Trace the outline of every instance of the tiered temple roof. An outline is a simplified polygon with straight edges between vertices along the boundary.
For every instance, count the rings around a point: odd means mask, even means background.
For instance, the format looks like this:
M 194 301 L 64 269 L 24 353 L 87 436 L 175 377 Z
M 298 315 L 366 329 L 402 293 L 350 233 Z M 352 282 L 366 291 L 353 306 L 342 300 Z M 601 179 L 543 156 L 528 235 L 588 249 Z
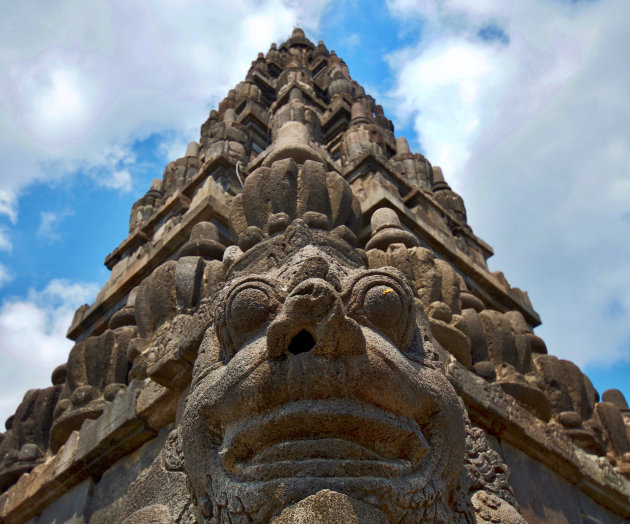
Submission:
M 163 174 L 132 207 L 127 238 L 104 260 L 112 275 L 92 304 L 79 307 L 67 335 L 76 342 L 67 361 L 53 372 L 51 388 L 29 391 L 14 416 L 9 419 L 0 446 L 0 520 L 25 523 L 86 479 L 102 479 L 130 453 L 138 453 L 179 420 L 198 349 L 207 322 L 189 323 L 204 317 L 229 268 L 254 246 L 284 229 L 290 221 L 301 219 L 309 228 L 327 230 L 349 244 L 368 268 L 395 267 L 409 280 L 419 307 L 426 316 L 446 376 L 464 402 L 473 423 L 482 428 L 513 470 L 515 497 L 530 519 L 542 489 L 524 487 L 537 466 L 576 491 L 565 491 L 568 502 L 584 497 L 623 518 L 630 518 L 630 411 L 619 391 L 607 391 L 601 399 L 588 378 L 572 363 L 549 355 L 544 341 L 532 331 L 541 322 L 525 291 L 510 286 L 503 273 L 490 271 L 486 262 L 494 252 L 468 225 L 464 200 L 447 184 L 448 175 L 419 153 L 412 153 L 406 138 L 397 136 L 382 107 L 351 77 L 346 63 L 320 41 L 316 46 L 297 28 L 287 41 L 257 56 L 243 81 L 230 91 L 202 125 L 199 141 L 190 143 L 184 156 L 168 164 Z M 520 466 L 529 473 L 514 474 Z M 584 502 L 574 503 L 584 512 Z

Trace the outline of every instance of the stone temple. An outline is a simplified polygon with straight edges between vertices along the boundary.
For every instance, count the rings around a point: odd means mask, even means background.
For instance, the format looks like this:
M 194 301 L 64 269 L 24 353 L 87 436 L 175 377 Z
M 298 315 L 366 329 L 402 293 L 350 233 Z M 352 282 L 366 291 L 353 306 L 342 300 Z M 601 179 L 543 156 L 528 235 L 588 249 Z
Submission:
M 545 342 L 532 331 L 541 322 L 526 293 L 510 286 L 501 272 L 490 272 L 486 263 L 493 250 L 469 228 L 463 199 L 448 186 L 441 169 L 411 150 L 373 99 L 352 79 L 343 60 L 296 29 L 288 40 L 256 58 L 246 76 L 201 126 L 201 134 L 132 207 L 128 237 L 104 260 L 112 275 L 92 305 L 79 308 L 67 335 L 76 342 L 66 362 L 53 371 L 51 387 L 28 391 L 0 438 L 0 520 L 6 524 L 83 523 L 421 523 L 617 523 L 630 518 L 630 410 L 619 390 L 599 394 L 576 365 L 548 354 Z

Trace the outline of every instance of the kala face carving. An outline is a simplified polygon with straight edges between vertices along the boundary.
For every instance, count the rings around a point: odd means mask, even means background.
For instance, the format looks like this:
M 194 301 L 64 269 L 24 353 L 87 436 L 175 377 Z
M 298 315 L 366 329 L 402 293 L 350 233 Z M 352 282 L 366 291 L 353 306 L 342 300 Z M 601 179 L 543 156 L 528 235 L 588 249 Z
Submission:
M 371 504 L 392 519 L 417 522 L 425 518 L 448 520 L 448 497 L 456 484 L 464 454 L 464 419 L 455 392 L 426 355 L 430 346 L 418 325 L 414 297 L 402 274 L 394 268 L 364 269 L 348 262 L 348 253 L 336 252 L 337 242 L 327 242 L 327 233 L 313 233 L 297 220 L 284 235 L 285 253 L 276 253 L 279 264 L 265 274 L 246 274 L 230 281 L 216 300 L 214 325 L 206 333 L 195 368 L 193 382 L 181 428 L 186 470 L 200 512 L 206 519 L 241 512 L 258 521 L 266 521 L 283 508 L 323 489 L 335 490 Z M 252 249 L 262 255 L 269 252 L 268 244 L 281 242 L 277 236 Z M 289 238 L 301 239 L 290 246 Z

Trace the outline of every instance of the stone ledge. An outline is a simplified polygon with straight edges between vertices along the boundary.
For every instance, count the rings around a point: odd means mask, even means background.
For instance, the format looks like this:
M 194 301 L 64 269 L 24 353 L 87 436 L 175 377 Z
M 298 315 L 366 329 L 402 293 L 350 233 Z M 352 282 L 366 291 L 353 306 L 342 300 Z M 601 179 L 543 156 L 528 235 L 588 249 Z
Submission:
M 543 464 L 571 483 L 595 501 L 625 518 L 630 518 L 630 482 L 610 468 L 600 467 L 597 462 L 598 458 L 588 454 L 573 445 L 569 439 L 551 430 L 548 425 L 522 407 L 518 403 L 499 388 L 468 371 L 460 363 L 452 362 L 447 365 L 446 376 L 464 401 L 474 424 L 478 425 L 489 433 L 510 444 L 535 460 Z
M 27 474 L 22 475 L 15 485 L 0 496 L 0 522 L 8 524 L 17 524 L 22 523 L 39 514 L 48 505 L 75 485 L 91 476 L 100 476 L 118 459 L 134 450 L 157 434 L 154 430 L 147 428 L 136 412 L 136 404 L 144 382 L 133 380 L 125 391 L 121 391 L 106 407 L 104 413 L 97 420 L 86 420 L 79 431 L 73 432 L 66 442 L 56 454 Z
M 402 223 L 411 231 L 417 235 L 446 260 L 468 275 L 490 301 L 489 305 L 501 311 L 516 310 L 521 312 L 529 324 L 533 327 L 540 325 L 541 321 L 539 315 L 532 307 L 525 304 L 515 292 L 504 287 L 495 276 L 479 266 L 467 255 L 457 248 L 453 241 L 449 239 L 416 216 L 396 198 L 384 190 L 369 194 L 361 203 L 361 207 L 365 223 L 375 210 L 381 207 L 388 207 L 396 211 Z
M 397 195 L 392 196 L 410 209 L 412 202 L 418 202 L 414 205 L 421 205 L 426 209 L 432 209 L 447 221 L 460 226 L 460 234 L 467 238 L 476 247 L 486 260 L 494 254 L 492 247 L 475 235 L 466 223 L 464 228 L 455 216 L 453 212 L 444 207 L 435 197 L 433 193 L 428 190 L 421 189 L 410 184 L 406 176 L 391 168 L 388 158 L 380 157 L 368 150 L 353 160 L 351 164 L 343 168 L 342 173 L 349 183 L 358 178 L 366 177 L 376 171 L 388 178 L 397 188 L 400 193 L 405 195 L 402 199 Z
M 169 214 L 174 215 L 181 211 L 185 212 L 188 208 L 190 204 L 190 199 L 184 195 L 178 190 L 176 193 L 172 194 L 156 212 L 140 226 L 135 229 L 115 250 L 106 257 L 105 262 L 106 267 L 111 270 L 117 262 L 124 258 L 126 252 L 132 251 L 149 241 L 152 237 L 155 226 Z
M 170 257 L 177 248 L 187 240 L 193 226 L 200 221 L 216 219 L 224 223 L 228 222 L 228 211 L 226 203 L 213 196 L 207 196 L 199 204 L 192 208 L 183 216 L 180 224 L 165 234 L 164 238 L 154 246 L 152 250 L 130 264 L 125 271 L 123 276 L 114 282 L 108 281 L 100 292 L 95 301 L 69 329 L 67 334 L 68 338 L 77 341 L 89 334 L 96 328 L 100 327 L 99 322 L 100 316 L 104 328 L 109 317 L 105 314 L 128 293 L 135 286 L 154 269 Z

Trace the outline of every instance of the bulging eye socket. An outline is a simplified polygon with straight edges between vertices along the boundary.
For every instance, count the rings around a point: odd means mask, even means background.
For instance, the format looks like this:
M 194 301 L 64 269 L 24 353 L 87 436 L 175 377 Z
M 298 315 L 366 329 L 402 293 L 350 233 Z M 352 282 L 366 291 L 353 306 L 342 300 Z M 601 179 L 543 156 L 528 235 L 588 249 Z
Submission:
M 237 352 L 248 338 L 269 322 L 277 311 L 283 300 L 281 294 L 282 288 L 278 283 L 270 282 L 260 279 L 237 282 L 226 294 L 221 314 L 222 318 L 217 319 L 218 328 L 217 333 L 221 346 L 222 354 L 229 359 Z
M 232 331 L 239 333 L 246 333 L 254 331 L 265 321 L 269 314 L 270 297 L 266 291 L 254 286 L 246 286 L 238 290 L 233 296 L 226 310 L 228 322 Z
M 374 325 L 380 326 L 386 328 L 393 325 L 399 321 L 403 306 L 401 298 L 398 293 L 392 286 L 388 285 L 378 284 L 368 289 L 364 296 L 363 305 L 366 316 Z
M 382 272 L 370 272 L 358 278 L 344 293 L 348 315 L 359 322 L 375 329 L 385 335 L 401 350 L 406 350 L 410 343 L 413 335 L 413 298 L 410 292 L 394 278 Z

